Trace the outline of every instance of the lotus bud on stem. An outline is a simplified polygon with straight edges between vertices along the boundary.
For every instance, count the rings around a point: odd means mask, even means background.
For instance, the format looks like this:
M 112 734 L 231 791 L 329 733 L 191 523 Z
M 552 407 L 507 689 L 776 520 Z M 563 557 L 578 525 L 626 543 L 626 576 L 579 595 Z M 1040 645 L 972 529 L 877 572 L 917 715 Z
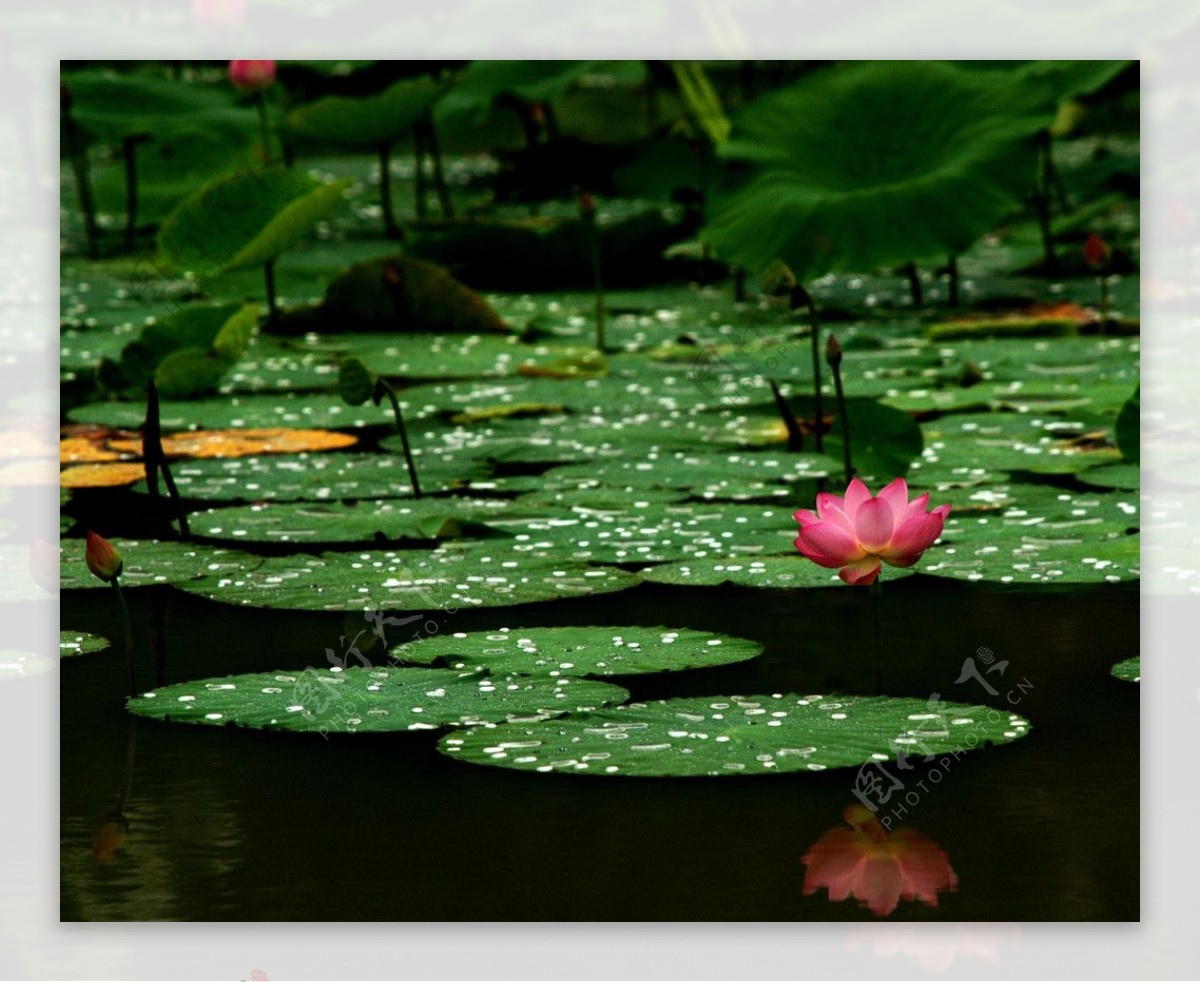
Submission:
M 596 348 L 602 354 L 606 351 L 605 338 L 605 308 L 601 277 L 600 238 L 596 222 L 596 203 L 588 191 L 580 192 L 578 202 L 580 215 L 587 229 L 595 295 L 595 316 Z
M 128 607 L 121 589 L 119 579 L 123 569 L 123 560 L 119 551 L 106 539 L 94 532 L 89 530 L 86 537 L 85 562 L 89 570 L 99 579 L 112 585 L 121 617 L 124 643 L 127 655 L 129 691 L 131 696 L 136 695 L 136 685 L 131 622 Z
M 848 483 L 854 475 L 854 469 L 852 463 L 850 427 L 840 366 L 843 358 L 843 352 L 835 336 L 831 333 L 827 339 L 825 357 L 833 373 L 838 409 L 838 418 L 841 424 L 845 478 Z
M 264 163 L 271 163 L 271 154 L 265 92 L 275 84 L 277 66 L 274 60 L 230 60 L 228 68 L 229 78 L 233 85 L 241 91 L 253 94 L 258 114 L 262 138 Z
M 1100 235 L 1093 233 L 1088 236 L 1083 247 L 1083 256 L 1086 263 L 1089 267 L 1096 271 L 1100 293 L 1099 301 L 1100 309 L 1100 317 L 1102 325 L 1107 321 L 1109 315 L 1110 299 L 1108 281 L 1106 274 L 1106 270 L 1111 261 L 1111 249 Z

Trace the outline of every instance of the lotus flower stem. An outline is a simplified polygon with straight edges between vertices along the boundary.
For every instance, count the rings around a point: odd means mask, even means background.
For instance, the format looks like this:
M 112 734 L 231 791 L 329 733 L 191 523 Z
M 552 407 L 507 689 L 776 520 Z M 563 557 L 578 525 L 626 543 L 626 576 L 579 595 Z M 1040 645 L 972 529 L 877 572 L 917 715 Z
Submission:
M 255 92 L 255 102 L 259 119 L 263 148 L 263 156 L 264 164 L 269 164 L 272 158 L 265 92 L 261 89 Z
M 126 251 L 132 251 L 135 243 L 137 216 L 137 182 L 136 159 L 136 145 L 139 141 L 133 137 L 128 137 L 123 140 L 122 146 L 124 159 L 126 186 L 126 222 L 124 240 Z
M 948 302 L 951 307 L 957 307 L 960 305 L 959 282 L 959 276 L 957 260 L 957 256 L 951 255 L 948 259 L 947 265 L 948 283 Z
M 803 449 L 803 433 L 786 400 L 783 396 L 775 380 L 767 380 L 771 389 L 788 437 L 787 450 L 800 453 Z
M 268 324 L 273 325 L 277 322 L 278 314 L 274 269 L 275 259 L 264 262 L 264 273 L 265 289 L 268 306 Z
M 143 455 L 148 491 L 153 502 L 157 502 L 159 495 L 157 477 L 160 470 L 179 523 L 181 538 L 186 539 L 190 536 L 186 510 L 177 489 L 162 444 L 159 399 L 155 383 L 152 378 L 148 383 L 147 412 L 143 428 Z
M 830 366 L 833 374 L 838 408 L 838 418 L 841 425 L 845 476 L 847 483 L 854 477 L 851 452 L 851 439 L 848 414 L 840 366 L 843 358 L 842 350 L 834 335 L 830 333 L 826 347 L 826 359 Z
M 407 468 L 410 476 L 414 499 L 422 498 L 419 482 L 406 428 L 399 403 L 394 390 L 387 382 L 380 378 L 376 384 L 388 396 L 393 409 L 397 431 L 400 438 Z
M 918 270 L 914 262 L 910 261 L 903 268 L 904 274 L 908 281 L 911 296 L 914 307 L 919 308 L 923 306 L 923 292 Z
M 126 601 L 119 580 L 119 576 L 114 576 L 111 581 L 121 615 L 124 643 L 127 655 L 129 693 L 131 697 L 138 695 L 137 694 L 134 653 L 132 635 L 131 619 Z
M 427 191 L 424 170 L 424 156 L 425 148 L 424 133 L 419 122 L 413 125 L 414 160 L 415 164 L 414 178 L 415 200 L 415 212 L 417 219 L 424 220 L 427 216 L 426 197 Z
M 808 308 L 811 324 L 811 341 L 814 395 L 814 411 L 815 415 L 814 432 L 817 453 L 823 453 L 823 410 L 821 384 L 820 326 L 815 306 L 810 294 L 801 286 L 797 285 L 792 287 L 790 295 L 790 306 L 793 311 L 803 304 Z
M 98 230 L 90 185 L 90 178 L 86 145 L 80 138 L 71 113 L 71 102 L 69 93 L 64 87 L 61 97 L 61 106 L 63 125 L 68 143 L 71 162 L 74 171 L 84 225 L 88 256 L 92 259 L 99 258 L 98 237 Z
M 385 238 L 395 239 L 400 237 L 399 230 L 394 217 L 392 200 L 390 166 L 391 152 L 391 146 L 389 142 L 380 143 L 379 152 L 380 178 L 380 195 Z
M 601 243 L 596 221 L 596 206 L 590 194 L 583 192 L 579 198 L 579 210 L 587 230 L 595 297 L 595 326 L 596 348 L 602 354 L 606 351 L 605 332 L 605 321 L 606 315 L 601 275 Z
M 444 174 L 442 157 L 435 127 L 431 113 L 426 112 L 423 119 L 423 124 L 427 146 L 432 161 L 434 186 L 442 213 L 443 218 L 452 218 L 454 214 L 453 206 Z
M 1035 209 L 1043 244 L 1046 271 L 1050 276 L 1058 272 L 1058 263 L 1054 248 L 1054 242 L 1050 216 L 1049 177 L 1052 168 L 1051 157 L 1051 137 L 1048 130 L 1042 130 L 1038 135 L 1038 141 L 1041 148 L 1041 165 L 1038 172 L 1038 179 L 1034 196 Z

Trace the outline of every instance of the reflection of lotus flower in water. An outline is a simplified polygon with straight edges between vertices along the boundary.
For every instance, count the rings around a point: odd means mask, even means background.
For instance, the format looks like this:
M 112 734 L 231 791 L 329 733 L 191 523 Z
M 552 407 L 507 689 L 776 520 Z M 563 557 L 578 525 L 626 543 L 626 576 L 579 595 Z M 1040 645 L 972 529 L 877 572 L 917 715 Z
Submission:
M 899 568 L 913 566 L 940 535 L 951 506 L 944 504 L 927 513 L 929 494 L 922 494 L 909 503 L 907 483 L 898 477 L 874 496 L 860 479 L 853 478 L 844 497 L 826 493 L 817 494 L 817 512 L 803 509 L 793 513 L 802 528 L 793 543 L 802 554 L 822 567 L 839 568 L 839 578 L 851 585 L 871 585 L 878 576 L 882 561 Z
M 113 812 L 107 816 L 94 832 L 92 837 L 93 853 L 95 860 L 99 862 L 107 862 L 112 860 L 117 852 L 124 844 L 129 828 L 128 822 L 124 815 L 119 812 Z
M 803 888 L 803 895 L 811 895 L 821 888 L 827 888 L 830 901 L 840 901 L 852 896 L 878 916 L 887 916 L 895 910 L 900 899 L 921 901 L 936 907 L 938 893 L 957 890 L 958 879 L 944 851 L 935 843 L 913 830 L 903 828 L 889 834 L 869 810 L 860 805 L 850 805 L 843 814 L 851 828 L 832 829 L 812 846 L 802 859 L 807 867 Z

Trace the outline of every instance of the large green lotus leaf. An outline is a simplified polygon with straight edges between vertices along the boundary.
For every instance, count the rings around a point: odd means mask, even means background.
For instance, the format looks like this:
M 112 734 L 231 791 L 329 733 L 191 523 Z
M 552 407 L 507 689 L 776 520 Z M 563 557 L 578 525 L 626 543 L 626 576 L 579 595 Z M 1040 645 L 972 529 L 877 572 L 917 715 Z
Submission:
M 328 96 L 295 108 L 287 116 L 287 125 L 297 133 L 315 140 L 358 146 L 378 146 L 408 136 L 421 115 L 432 106 L 445 87 L 427 76 L 411 79 L 402 79 L 380 93 L 362 97 Z
M 681 502 L 690 495 L 686 490 L 656 490 L 642 489 L 635 495 L 624 489 L 603 487 L 560 490 L 546 490 L 541 488 L 521 496 L 516 500 L 521 508 L 539 511 L 544 514 L 560 515 L 574 513 L 585 515 L 596 513 L 627 513 L 632 509 L 636 511 L 656 505 L 662 505 Z
M 607 676 L 678 671 L 736 663 L 759 656 L 763 647 L 754 641 L 681 628 L 588 626 L 513 629 L 503 628 L 496 631 L 433 636 L 391 649 L 389 656 L 408 663 L 428 665 L 441 664 L 454 669 L 486 668 L 496 673 L 515 672 L 537 675 Z
M 752 696 L 716 696 L 665 700 L 576 714 L 544 724 L 528 725 L 514 723 L 449 734 L 438 745 L 442 752 L 463 761 L 532 772 L 635 777 L 709 777 L 821 771 L 838 767 L 853 767 L 896 759 L 899 753 L 928 756 L 969 750 L 986 744 L 1005 744 L 1028 734 L 1031 725 L 1020 716 L 988 707 L 909 698 L 778 694 Z
M 611 684 L 568 677 L 554 678 L 428 668 L 351 667 L 343 669 L 307 669 L 300 673 L 283 671 L 192 681 L 157 689 L 130 700 L 127 708 L 138 715 L 175 722 L 304 732 L 335 733 L 388 732 L 434 729 L 443 726 L 469 726 L 504 720 L 541 721 L 566 712 L 583 711 L 625 700 L 629 693 Z
M 794 551 L 793 555 L 750 557 L 693 559 L 650 567 L 638 573 L 647 582 L 681 586 L 715 587 L 730 586 L 758 589 L 789 589 L 840 586 L 845 587 L 836 570 L 821 567 Z M 885 565 L 880 579 L 888 581 L 913 575 L 915 569 L 898 569 Z
M 856 63 L 817 71 L 789 87 L 756 100 L 734 115 L 732 139 L 720 149 L 723 157 L 752 166 L 749 181 L 714 195 L 703 235 L 723 259 L 756 271 L 777 258 L 787 263 L 802 283 L 835 269 L 863 269 L 961 252 L 997 223 L 1030 188 L 1035 178 L 1036 148 L 1031 136 L 1052 122 L 1057 104 L 1015 84 L 1007 72 L 967 72 L 941 62 L 896 61 Z
M 108 639 L 101 636 L 85 632 L 73 631 L 60 631 L 60 657 L 68 657 L 97 652 L 109 648 L 111 643 Z
M 240 171 L 218 177 L 184 199 L 161 224 L 158 240 L 160 254 L 170 266 L 207 280 L 226 270 L 262 264 L 274 260 L 297 243 L 340 203 L 350 180 L 322 182 L 297 169 L 277 167 L 259 171 Z
M 266 503 L 206 511 L 189 516 L 191 531 L 199 538 L 230 542 L 281 543 L 316 545 L 410 539 L 425 540 L 500 533 L 480 526 L 514 511 L 509 501 L 497 498 L 486 499 L 434 498 L 425 497 L 418 500 L 363 500 L 350 503 L 338 502 L 296 504 Z
M 167 316 L 146 325 L 136 339 L 126 344 L 121 351 L 119 360 L 110 366 L 102 366 L 102 371 L 110 388 L 132 388 L 144 392 L 146 384 L 166 357 L 175 352 L 185 349 L 211 349 L 223 326 L 242 311 L 256 311 L 254 305 L 193 303 L 182 306 Z
M 257 124 L 254 109 L 237 107 L 234 101 L 236 94 L 230 86 L 211 87 L 131 74 L 114 75 L 102 72 L 87 71 L 63 74 L 62 83 L 71 95 L 71 116 L 86 138 L 115 143 L 130 137 L 148 135 L 161 139 L 199 130 L 236 136 L 252 133 Z M 63 153 L 70 147 L 64 140 Z
M 839 469 L 832 458 L 814 453 L 780 453 L 758 452 L 709 453 L 699 450 L 694 452 L 680 451 L 649 452 L 640 458 L 599 461 L 553 468 L 544 475 L 546 490 L 584 489 L 602 486 L 637 489 L 686 489 L 699 496 L 740 489 L 768 489 L 770 485 L 793 485 L 799 481 L 812 481 L 829 475 Z
M 1025 413 L 1087 413 L 1090 417 L 1114 419 L 1128 396 L 1128 380 L 1091 380 L 1059 376 L 1055 378 L 1038 378 L 985 382 L 967 387 L 952 385 L 939 388 L 916 388 L 903 390 L 881 397 L 881 401 L 891 407 L 911 413 L 954 412 L 973 410 L 1009 410 Z
M 941 462 L 975 465 L 998 471 L 1030 471 L 1040 473 L 1075 473 L 1102 464 L 1114 463 L 1120 458 L 1107 432 L 1095 430 L 1077 422 L 1040 413 L 995 412 L 978 414 L 951 414 L 921 425 L 925 440 Z
M 1080 483 L 1094 487 L 1127 490 L 1137 490 L 1141 485 L 1141 472 L 1139 464 L 1117 463 L 1098 466 L 1076 473 L 1075 477 Z
M 768 554 L 791 551 L 796 525 L 785 508 L 717 503 L 692 504 L 685 503 L 631 508 L 618 512 L 582 514 L 577 512 L 531 519 L 508 519 L 501 516 L 489 524 L 512 537 L 487 544 L 489 552 L 551 557 L 570 562 L 625 563 Z
M 123 588 L 165 584 L 192 583 L 198 587 L 203 584 L 216 582 L 224 576 L 255 569 L 263 559 L 240 551 L 187 542 L 114 538 L 112 542 L 122 555 L 123 567 L 120 581 Z M 85 542 L 81 539 L 66 539 L 60 545 L 60 589 L 91 588 L 112 589 L 109 585 L 96 577 L 88 570 L 85 560 Z
M 1131 682 L 1140 683 L 1140 657 L 1135 657 L 1118 663 L 1112 667 L 1111 674 L 1118 679 Z
M 345 552 L 265 558 L 257 568 L 227 576 L 177 584 L 183 589 L 224 603 L 284 609 L 366 611 L 396 610 L 456 612 L 459 608 L 498 607 L 621 591 L 639 584 L 638 577 L 624 571 L 544 558 L 528 558 L 507 552 L 491 553 L 482 547 L 471 550 Z
M 1138 528 L 1138 502 L 1136 494 L 1113 492 L 1074 492 L 1050 487 L 1013 485 L 1011 489 L 1016 502 L 998 515 L 950 514 L 939 543 L 924 556 L 919 572 L 967 580 L 1020 584 L 1063 584 L 1116 582 L 1137 578 L 1140 564 L 1140 536 L 1131 533 Z
M 180 460 L 172 464 L 172 472 L 182 496 L 188 499 L 213 502 L 304 501 L 322 502 L 373 499 L 385 497 L 411 499 L 411 488 L 405 462 L 401 456 L 355 453 L 314 453 L 223 459 Z M 454 490 L 473 478 L 486 479 L 487 469 L 466 467 L 461 462 L 436 458 L 418 463 L 421 487 L 427 493 Z M 143 482 L 132 488 L 137 493 L 147 493 Z
M 354 429 L 374 425 L 394 425 L 394 418 L 389 405 L 375 406 L 369 403 L 355 407 L 348 406 L 337 394 L 282 393 L 235 395 L 196 401 L 164 401 L 160 403 L 161 425 L 164 432 L 194 429 L 258 428 L 281 427 Z M 96 402 L 77 407 L 67 414 L 71 421 L 131 429 L 139 429 L 145 417 L 145 404 L 122 402 Z M 433 413 L 408 402 L 402 396 L 400 401 L 407 422 Z
M 977 368 L 985 381 L 1020 381 L 1056 379 L 1083 381 L 1134 379 L 1137 375 L 1140 337 L 1090 336 L 1042 338 L 993 338 L 959 341 L 940 341 L 932 345 L 945 371 L 943 378 L 956 378 L 967 364 Z

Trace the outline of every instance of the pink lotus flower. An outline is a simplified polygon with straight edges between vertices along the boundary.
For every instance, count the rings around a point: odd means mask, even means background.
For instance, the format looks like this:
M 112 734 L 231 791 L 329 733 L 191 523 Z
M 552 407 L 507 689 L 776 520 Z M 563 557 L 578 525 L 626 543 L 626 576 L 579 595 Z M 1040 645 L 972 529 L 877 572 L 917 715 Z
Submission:
M 801 893 L 807 897 L 826 887 L 830 902 L 842 901 L 852 896 L 878 916 L 887 916 L 895 910 L 900 899 L 917 900 L 936 907 L 939 893 L 957 890 L 958 879 L 943 848 L 914 830 L 903 828 L 889 834 L 871 812 L 861 805 L 849 805 L 843 815 L 851 828 L 839 827 L 828 832 L 809 849 L 802 859 L 807 868 Z
M 229 77 L 234 86 L 241 90 L 250 92 L 263 90 L 274 84 L 276 75 L 276 62 L 272 60 L 230 60 L 229 65 Z
M 940 535 L 951 506 L 947 504 L 926 512 L 929 494 L 923 494 L 909 503 L 907 483 L 898 477 L 874 497 L 859 478 L 851 481 L 844 498 L 828 493 L 817 494 L 817 512 L 803 509 L 793 513 L 802 528 L 793 543 L 800 552 L 820 566 L 839 569 L 839 577 L 849 585 L 871 585 L 878 577 L 882 561 L 901 569 L 915 564 L 924 552 Z

